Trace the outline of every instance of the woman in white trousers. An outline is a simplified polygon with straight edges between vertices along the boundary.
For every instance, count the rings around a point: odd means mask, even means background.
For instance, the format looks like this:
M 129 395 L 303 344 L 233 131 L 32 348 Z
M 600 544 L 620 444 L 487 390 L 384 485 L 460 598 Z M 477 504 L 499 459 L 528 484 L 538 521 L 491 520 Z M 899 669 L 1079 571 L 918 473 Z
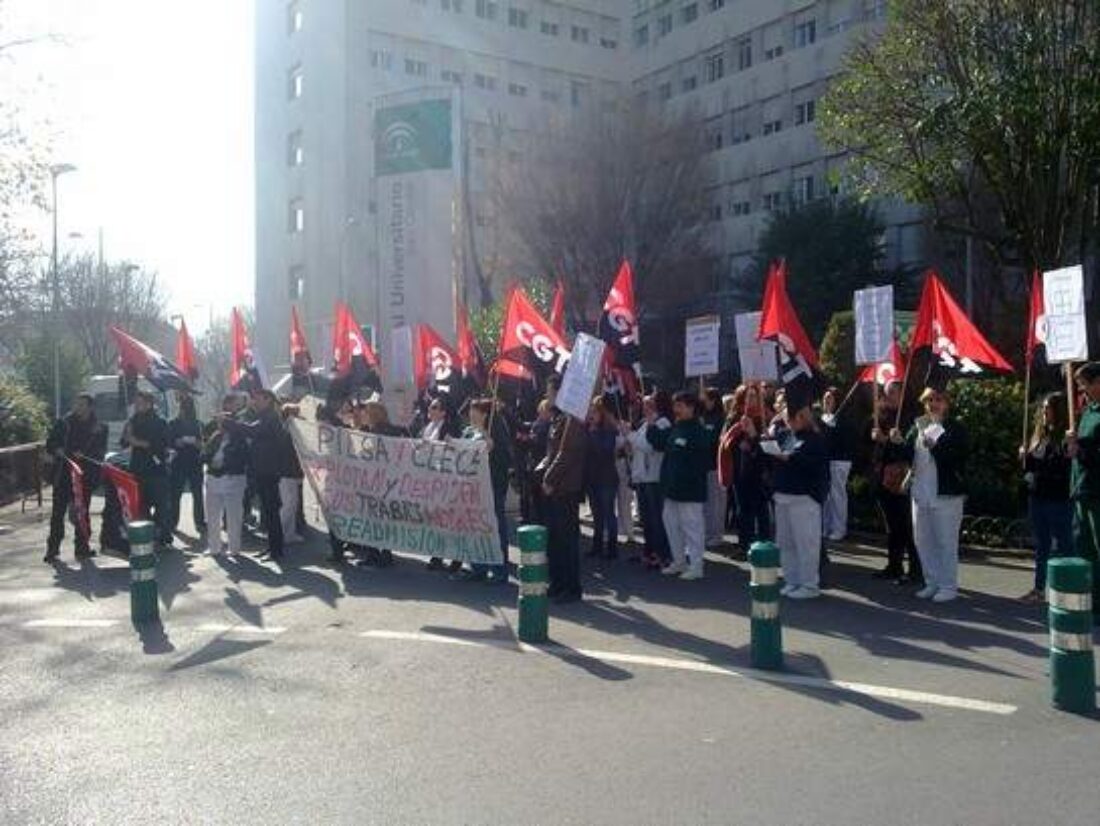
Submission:
M 216 430 L 205 440 L 202 455 L 206 469 L 204 499 L 206 513 L 208 550 L 211 554 L 220 555 L 224 550 L 221 533 L 223 517 L 226 525 L 229 554 L 238 554 L 241 550 L 243 519 L 243 499 L 247 482 L 248 446 L 246 440 L 223 429 L 222 419 L 233 416 L 239 407 L 238 398 L 229 394 L 223 401 L 221 415 L 216 421 Z

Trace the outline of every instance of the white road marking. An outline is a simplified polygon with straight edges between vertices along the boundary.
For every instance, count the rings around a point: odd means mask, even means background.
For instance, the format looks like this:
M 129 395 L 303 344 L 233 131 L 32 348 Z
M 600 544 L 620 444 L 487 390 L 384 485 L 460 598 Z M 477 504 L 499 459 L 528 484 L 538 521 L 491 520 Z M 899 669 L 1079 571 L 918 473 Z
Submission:
M 284 633 L 287 629 L 281 626 L 262 626 L 247 624 L 215 624 L 205 624 L 198 626 L 195 630 L 202 632 L 221 633 L 242 633 L 266 635 L 276 635 Z
M 373 630 L 360 633 L 363 638 L 397 641 L 426 642 L 474 647 L 499 648 L 534 653 L 572 654 L 611 663 L 636 665 L 757 680 L 764 682 L 851 693 L 888 700 L 928 705 L 1000 715 L 1012 715 L 1018 710 L 1017 706 L 1003 703 L 913 690 L 779 672 L 770 672 L 751 669 L 737 669 L 699 661 L 666 657 L 582 649 L 572 649 L 556 645 L 535 646 L 520 642 L 516 643 L 502 640 L 490 642 L 474 641 L 434 634 L 380 630 Z
M 57 618 L 55 619 L 43 619 L 31 620 L 23 623 L 23 627 L 30 628 L 106 628 L 118 625 L 120 621 L 115 619 L 97 619 Z

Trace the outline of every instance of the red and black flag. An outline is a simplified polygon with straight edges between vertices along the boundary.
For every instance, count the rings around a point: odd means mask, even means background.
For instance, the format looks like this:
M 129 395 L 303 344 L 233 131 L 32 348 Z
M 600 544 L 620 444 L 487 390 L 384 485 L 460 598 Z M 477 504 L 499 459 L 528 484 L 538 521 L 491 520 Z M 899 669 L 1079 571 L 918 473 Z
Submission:
M 563 338 L 565 337 L 565 286 L 563 281 L 559 279 L 556 284 L 551 307 L 550 316 L 550 324 L 559 335 Z
M 349 396 L 360 388 L 365 387 L 376 392 L 381 392 L 382 387 L 378 372 L 380 362 L 372 346 L 367 339 L 350 308 L 342 302 L 336 302 L 332 346 L 334 371 L 337 378 L 345 383 L 345 389 Z
M 456 301 L 456 324 L 458 364 L 464 379 L 474 384 L 478 388 L 483 388 L 486 380 L 486 370 L 483 356 L 474 334 L 470 326 L 467 310 L 465 305 L 460 299 Z
M 926 277 L 915 327 L 910 342 L 911 361 L 920 351 L 928 351 L 930 355 L 927 383 L 937 386 L 943 385 L 952 377 L 978 377 L 992 373 L 1011 373 L 1012 368 L 1005 358 L 992 346 L 970 320 L 952 297 L 936 273 L 930 270 Z
M 902 380 L 905 372 L 905 360 L 899 343 L 896 336 L 893 340 L 889 355 L 889 359 L 880 363 L 867 365 L 859 376 L 859 383 L 873 384 L 877 383 L 880 387 L 885 387 L 893 382 Z
M 180 326 L 177 336 L 176 351 L 176 366 L 193 382 L 199 378 L 198 362 L 193 341 L 190 336 L 185 322 L 181 317 Z
M 789 408 L 794 410 L 812 402 L 815 394 L 816 375 L 818 368 L 818 356 L 791 303 L 786 289 L 787 267 L 785 260 L 779 259 L 770 266 L 764 295 L 758 339 L 776 341 L 779 361 L 779 375 L 786 391 Z
M 127 522 L 134 521 L 140 518 L 141 508 L 140 486 L 136 477 L 121 468 L 106 463 L 100 466 L 102 474 L 115 488 L 124 517 Z
M 186 374 L 178 367 L 166 359 L 162 354 L 117 328 L 112 326 L 109 330 L 118 348 L 119 354 L 119 366 L 126 380 L 131 381 L 141 375 L 160 391 L 177 390 L 195 392 Z
M 264 388 L 264 383 L 261 370 L 249 340 L 243 319 L 238 309 L 234 307 L 231 313 L 231 362 L 229 378 L 230 387 L 235 390 L 248 392 Z
M 494 368 L 499 375 L 520 379 L 530 379 L 533 373 L 548 371 L 563 373 L 571 352 L 564 339 L 538 311 L 521 287 L 515 286 L 510 290 L 501 332 L 498 358 Z
M 1046 324 L 1042 277 L 1037 270 L 1033 275 L 1029 307 L 1028 333 L 1025 356 L 1026 365 L 1030 368 L 1034 362 L 1037 350 L 1042 346 L 1045 351 L 1046 333 Z
M 70 474 L 72 497 L 72 516 L 75 528 L 80 540 L 85 544 L 89 541 L 91 536 L 90 517 L 85 496 L 85 485 L 84 472 L 78 463 L 67 457 L 65 458 Z
M 624 259 L 604 303 L 602 313 L 597 324 L 597 335 L 606 342 L 610 367 L 619 372 L 630 371 L 637 375 L 640 371 L 640 343 L 635 298 L 633 273 L 630 263 Z
M 307 375 L 312 366 L 312 358 L 298 314 L 296 306 L 291 306 L 290 349 L 290 360 L 292 372 L 296 375 Z
M 415 384 L 419 392 L 432 388 L 435 392 L 450 394 L 457 386 L 457 381 L 460 377 L 458 367 L 460 360 L 454 348 L 450 346 L 434 328 L 426 324 L 420 324 L 415 327 L 413 360 Z

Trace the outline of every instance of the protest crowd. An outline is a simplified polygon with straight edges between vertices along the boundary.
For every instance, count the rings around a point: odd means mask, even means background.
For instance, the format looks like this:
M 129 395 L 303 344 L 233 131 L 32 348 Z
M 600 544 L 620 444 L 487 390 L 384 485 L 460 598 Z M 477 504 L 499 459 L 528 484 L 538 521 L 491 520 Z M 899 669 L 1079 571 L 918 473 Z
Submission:
M 707 551 L 743 559 L 754 542 L 773 541 L 780 549 L 785 598 L 808 601 L 822 595 L 830 544 L 846 540 L 849 523 L 849 485 L 857 452 L 871 456 L 859 469 L 870 482 L 885 537 L 883 566 L 872 574 L 935 604 L 956 600 L 959 592 L 959 548 L 970 450 L 967 423 L 954 415 L 949 381 L 1012 369 L 965 316 L 933 273 L 926 282 L 906 358 L 891 326 L 884 359 L 869 364 L 852 391 L 823 384 L 816 355 L 785 292 L 786 267 L 778 261 L 769 275 L 757 340 L 776 342 L 777 380 L 746 380 L 732 388 L 699 381 L 690 391 L 641 381 L 630 265 L 620 269 L 594 335 L 568 346 L 558 308 L 545 320 L 517 286 L 509 296 L 497 359 L 487 370 L 460 305 L 455 349 L 429 328 L 414 334 L 417 397 L 409 420 L 394 423 L 373 349 L 346 305 L 337 305 L 331 372 L 315 370 L 295 313 L 290 334 L 292 375 L 277 388 L 264 386 L 238 315 L 234 317 L 234 387 L 208 422 L 199 421 L 189 379 L 196 369 L 189 342 L 181 339 L 175 363 L 115 329 L 123 370 L 177 394 L 174 417 L 161 417 L 156 394 L 136 390 L 121 445 L 111 445 L 87 395 L 50 432 L 47 449 L 57 460 L 46 562 L 58 559 L 67 515 L 76 523 L 76 557 L 91 557 L 89 506 L 92 491 L 102 480 L 105 500 L 99 543 L 126 552 L 125 522 L 152 519 L 162 548 L 171 548 L 185 490 L 190 493 L 191 517 L 210 554 L 241 554 L 246 529 L 265 538 L 264 558 L 282 561 L 311 529 L 327 530 L 330 564 L 386 568 L 397 550 L 424 556 L 427 569 L 469 582 L 509 583 L 512 519 L 548 528 L 549 596 L 559 603 L 581 600 L 582 508 L 592 524 L 586 556 L 621 561 L 687 582 L 705 578 Z M 1100 545 L 1100 363 L 1086 362 L 1067 374 L 1067 388 L 1036 400 L 1028 437 L 1019 448 L 1020 480 L 1026 485 L 1035 544 L 1035 585 L 1021 600 L 1044 602 L 1046 560 L 1073 554 L 1096 562 Z M 407 478 L 400 508 L 383 476 L 402 462 L 447 482 L 458 504 L 426 496 L 431 485 Z M 872 391 L 871 415 L 863 419 L 849 400 L 859 386 Z M 306 525 L 304 482 L 312 489 L 324 521 Z M 581 350 L 598 344 L 598 370 L 582 378 Z M 431 541 L 408 527 L 431 523 L 438 528 Z M 1035 295 L 1028 358 L 1035 347 Z M 474 553 L 462 534 L 483 539 Z

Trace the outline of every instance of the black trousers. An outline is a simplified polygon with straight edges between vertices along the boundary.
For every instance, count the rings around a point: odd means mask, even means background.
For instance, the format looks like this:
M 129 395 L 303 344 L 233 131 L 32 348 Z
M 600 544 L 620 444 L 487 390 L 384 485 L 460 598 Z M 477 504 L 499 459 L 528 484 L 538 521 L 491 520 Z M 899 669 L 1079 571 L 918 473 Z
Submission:
M 73 500 L 73 493 L 67 465 L 58 473 L 53 485 L 50 527 L 47 545 L 47 549 L 52 553 L 58 552 L 65 534 L 65 521 L 70 506 Z M 88 538 L 81 536 L 74 528 L 75 538 L 75 547 L 78 552 L 86 552 L 89 548 Z M 84 505 L 86 509 L 90 506 L 92 484 L 87 479 L 84 488 Z
M 189 489 L 192 499 L 192 513 L 194 525 L 197 530 L 201 530 L 205 522 L 203 490 L 203 470 L 201 464 L 188 467 L 180 467 L 172 465 L 170 473 L 170 501 L 171 515 L 170 523 L 173 530 L 178 527 L 180 515 L 180 505 L 182 494 L 185 488 Z
M 580 596 L 582 592 L 580 576 L 580 557 L 579 553 L 580 533 L 579 511 L 580 495 L 552 496 L 545 499 L 547 517 L 548 540 L 549 592 L 551 596 Z
M 155 523 L 158 542 L 167 545 L 171 544 L 172 538 L 171 510 L 169 484 L 167 475 L 164 471 L 145 476 L 138 475 L 141 499 L 141 509 L 143 518 L 150 519 Z
M 921 578 L 923 569 L 916 551 L 913 535 L 911 498 L 906 494 L 896 494 L 879 487 L 876 497 L 887 528 L 888 566 L 890 570 L 900 575 L 905 571 L 904 560 L 908 557 L 908 572 L 911 578 Z
M 254 488 L 260 502 L 260 506 L 262 523 L 267 533 L 267 549 L 269 554 L 274 557 L 282 556 L 283 550 L 283 534 L 280 513 L 279 476 L 275 475 L 267 476 L 255 476 Z

